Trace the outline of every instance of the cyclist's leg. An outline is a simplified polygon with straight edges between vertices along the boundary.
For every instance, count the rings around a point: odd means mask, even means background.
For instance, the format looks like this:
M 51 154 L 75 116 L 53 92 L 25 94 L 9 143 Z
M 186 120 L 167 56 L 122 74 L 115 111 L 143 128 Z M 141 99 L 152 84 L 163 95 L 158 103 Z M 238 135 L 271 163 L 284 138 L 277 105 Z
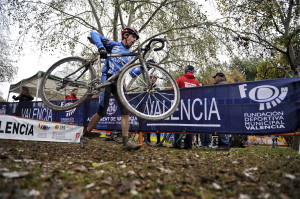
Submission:
M 127 136 L 128 138 L 129 130 L 129 115 L 127 114 L 125 115 L 121 115 L 121 122 L 122 136 Z
M 129 113 L 128 111 L 123 105 L 120 101 L 119 97 L 117 93 L 116 85 L 117 83 L 117 79 L 116 81 L 115 79 L 114 84 L 111 85 L 111 93 L 113 94 L 116 101 L 117 102 L 121 112 L 121 125 L 123 141 L 123 149 L 126 150 L 136 150 L 141 148 L 141 146 L 140 144 L 136 144 L 129 141 L 129 135 L 128 137 L 129 131 Z
M 101 118 L 105 116 L 109 105 L 109 101 L 111 90 L 111 86 L 107 86 L 109 87 L 106 87 L 104 92 L 101 97 L 102 97 L 101 102 L 100 100 L 98 112 L 93 115 L 87 129 L 87 132 L 91 132 L 93 129 L 97 124 Z
M 90 121 L 86 130 L 87 131 L 83 133 L 83 136 L 81 136 L 80 141 L 81 148 L 85 148 L 88 144 L 88 137 L 89 137 L 91 132 L 97 124 L 101 118 L 105 116 L 109 104 L 109 100 L 111 91 L 111 86 L 107 86 L 105 89 L 104 93 L 100 94 L 102 95 L 102 100 L 100 101 L 99 108 L 98 112 L 93 115 Z
M 101 118 L 101 116 L 97 113 L 95 113 L 92 117 L 88 125 L 87 132 L 91 132 L 93 129 L 97 124 Z

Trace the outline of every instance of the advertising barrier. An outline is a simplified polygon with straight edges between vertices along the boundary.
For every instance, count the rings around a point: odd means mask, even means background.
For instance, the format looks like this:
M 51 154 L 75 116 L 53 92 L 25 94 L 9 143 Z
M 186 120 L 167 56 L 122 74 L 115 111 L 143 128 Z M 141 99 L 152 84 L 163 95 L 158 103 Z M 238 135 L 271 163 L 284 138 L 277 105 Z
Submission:
M 78 143 L 82 134 L 83 130 L 82 126 L 73 125 L 44 121 L 15 117 L 17 116 L 0 115 L 0 139 L 6 139 L 23 140 L 40 141 L 63 142 L 74 142 Z
M 181 100 L 177 109 L 173 115 L 164 120 L 155 122 L 151 121 L 144 121 L 130 114 L 130 131 L 155 132 L 182 132 L 205 133 L 221 133 L 257 135 L 274 134 L 294 132 L 300 125 L 300 78 L 296 78 L 288 78 L 245 82 L 217 85 L 188 88 L 181 89 Z M 27 118 L 81 125 L 87 125 L 93 114 L 97 112 L 98 108 L 99 98 L 88 100 L 78 107 L 68 111 L 64 111 L 60 112 L 49 109 L 41 102 L 13 103 L 0 103 L 0 114 L 15 115 Z M 107 115 L 101 119 L 96 128 L 97 129 L 112 131 L 117 131 L 121 130 L 120 124 L 121 120 L 120 111 L 114 98 L 111 98 L 109 104 Z M 148 110 L 154 113 L 156 112 L 163 111 L 163 105 L 157 101 L 157 104 L 145 104 Z

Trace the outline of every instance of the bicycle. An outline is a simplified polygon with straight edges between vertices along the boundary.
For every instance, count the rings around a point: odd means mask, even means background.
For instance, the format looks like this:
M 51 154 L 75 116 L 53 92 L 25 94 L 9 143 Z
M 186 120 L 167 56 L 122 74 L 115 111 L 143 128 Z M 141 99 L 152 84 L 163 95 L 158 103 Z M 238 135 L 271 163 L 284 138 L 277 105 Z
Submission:
M 46 72 L 41 82 L 40 91 L 42 100 L 46 106 L 54 110 L 61 111 L 67 111 L 76 108 L 86 100 L 94 95 L 99 95 L 105 87 L 111 85 L 118 77 L 117 84 L 117 92 L 121 102 L 128 110 L 132 114 L 142 119 L 152 121 L 162 120 L 173 114 L 178 106 L 180 99 L 180 93 L 176 82 L 167 70 L 154 63 L 145 61 L 145 57 L 151 50 L 156 51 L 162 50 L 165 46 L 166 38 L 155 38 L 150 40 L 144 48 L 138 46 L 137 53 L 108 54 L 108 57 L 134 56 L 134 58 L 125 65 L 116 73 L 110 77 L 103 83 L 100 78 L 94 76 L 94 70 L 93 66 L 99 58 L 98 54 L 90 60 L 78 57 L 68 57 L 60 60 L 53 64 Z M 77 100 L 66 100 L 65 97 L 74 88 L 78 88 Z M 157 76 L 157 82 L 153 86 L 150 80 L 151 75 Z M 153 48 L 159 42 L 161 46 Z M 153 88 L 159 86 L 159 90 Z M 153 41 L 154 45 L 152 46 Z

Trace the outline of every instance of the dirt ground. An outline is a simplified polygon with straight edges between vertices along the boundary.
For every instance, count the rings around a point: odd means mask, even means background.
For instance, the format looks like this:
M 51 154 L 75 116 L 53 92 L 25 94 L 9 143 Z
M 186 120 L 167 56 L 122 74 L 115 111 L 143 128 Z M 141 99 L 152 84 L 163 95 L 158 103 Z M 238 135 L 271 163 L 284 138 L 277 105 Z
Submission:
M 244 148 L 232 148 L 230 152 L 198 149 L 188 150 L 180 150 L 167 147 L 144 147 L 137 151 L 122 151 L 120 145 L 112 141 L 106 141 L 102 138 L 97 137 L 90 140 L 88 148 L 81 150 L 78 143 L 58 143 L 23 141 L 0 140 L 0 198 L 68 198 L 72 199 L 91 198 L 205 198 L 238 198 L 242 199 L 255 198 L 270 198 L 295 199 L 300 198 L 300 158 L 298 152 L 286 147 L 275 149 L 265 146 L 255 146 Z

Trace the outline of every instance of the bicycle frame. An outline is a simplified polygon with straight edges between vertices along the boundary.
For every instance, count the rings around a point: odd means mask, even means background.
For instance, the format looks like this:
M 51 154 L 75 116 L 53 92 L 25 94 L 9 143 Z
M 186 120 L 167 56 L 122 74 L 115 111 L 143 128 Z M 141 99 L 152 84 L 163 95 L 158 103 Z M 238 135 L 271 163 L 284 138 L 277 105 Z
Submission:
M 138 60 L 139 60 L 143 67 L 144 72 L 143 75 L 146 75 L 146 78 L 145 78 L 148 84 L 150 81 L 150 76 L 147 69 L 142 51 L 139 46 L 138 51 L 140 52 L 136 53 L 130 53 L 112 54 L 108 54 L 108 57 L 115 57 L 132 56 L 136 56 L 126 64 L 118 71 L 113 75 L 106 80 L 105 82 L 101 82 L 100 84 L 96 86 L 93 86 L 91 87 L 97 90 L 101 90 L 100 89 L 105 87 L 111 85 L 115 79 L 119 76 L 121 72 L 127 68 L 129 66 Z M 93 65 L 98 59 L 99 54 L 91 60 L 75 71 L 64 78 L 69 78 L 67 77 L 71 76 L 85 67 L 92 67 L 91 65 Z M 75 81 L 81 77 L 87 70 L 87 68 L 82 72 L 82 73 Z M 96 78 L 91 81 L 92 82 L 99 80 L 99 78 Z M 68 83 L 67 87 L 69 85 Z
M 138 46 L 137 52 L 117 54 L 108 54 L 108 57 L 128 57 L 129 61 L 125 64 L 117 71 L 102 82 L 100 77 L 95 74 L 94 65 L 99 58 L 97 53 L 92 59 L 86 59 L 78 57 L 67 57 L 57 61 L 47 70 L 42 80 L 40 88 L 41 92 L 41 97 L 46 106 L 54 110 L 61 111 L 67 111 L 75 108 L 94 95 L 99 95 L 108 85 L 116 84 L 116 91 L 123 106 L 132 114 L 142 119 L 146 120 L 155 121 L 164 119 L 173 114 L 179 104 L 180 96 L 179 89 L 174 79 L 167 70 L 157 64 L 150 62 L 146 62 L 149 53 L 153 51 L 158 51 L 164 48 L 167 38 L 153 38 L 144 47 Z M 71 101 L 66 99 L 67 93 L 74 88 L 80 90 L 76 100 Z M 52 75 L 55 80 L 54 87 L 53 82 L 47 83 L 47 81 Z M 157 82 L 150 78 L 155 75 Z M 162 45 L 158 48 L 156 43 Z
M 154 51 L 158 51 L 164 48 L 164 41 L 168 42 L 167 38 L 166 37 L 162 40 L 163 39 L 153 39 L 147 44 L 143 50 L 143 52 L 140 46 L 138 46 L 138 53 L 129 53 L 113 54 L 109 54 L 106 56 L 111 57 L 112 57 L 134 56 L 135 57 L 126 64 L 118 71 L 104 82 L 102 82 L 98 85 L 96 86 L 91 85 L 91 90 L 95 89 L 99 91 L 100 91 L 100 89 L 105 87 L 111 85 L 116 78 L 120 75 L 120 73 L 137 60 L 139 60 L 142 65 L 144 73 L 142 74 L 147 82 L 145 83 L 149 84 L 150 82 L 150 78 L 145 62 L 144 57 L 146 53 L 150 50 L 151 42 L 156 41 L 162 42 L 162 47 L 153 49 Z M 86 67 L 86 68 L 76 79 L 72 81 L 68 80 L 66 84 L 62 84 L 61 87 L 57 87 L 57 91 L 58 90 L 67 86 L 71 85 L 72 82 L 74 82 L 80 78 L 88 69 L 88 67 L 93 67 L 90 65 L 93 65 L 98 59 L 98 55 L 96 56 L 81 67 L 80 67 L 72 73 L 65 77 L 64 79 L 66 79 L 79 71 L 83 68 Z M 94 78 L 96 79 L 91 80 L 91 82 L 96 82 L 100 79 L 98 78 Z M 75 83 L 78 84 L 78 82 Z

